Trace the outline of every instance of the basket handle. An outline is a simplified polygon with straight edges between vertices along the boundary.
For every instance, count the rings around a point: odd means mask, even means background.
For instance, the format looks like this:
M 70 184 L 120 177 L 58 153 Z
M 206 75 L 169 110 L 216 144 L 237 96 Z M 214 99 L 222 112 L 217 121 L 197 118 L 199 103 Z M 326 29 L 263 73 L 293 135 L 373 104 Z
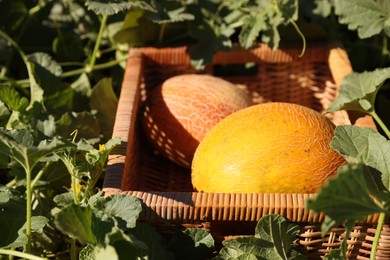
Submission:
M 340 43 L 332 43 L 330 47 L 328 62 L 331 73 L 337 87 L 339 89 L 340 86 L 344 77 L 353 72 L 352 66 L 351 64 L 347 53 Z

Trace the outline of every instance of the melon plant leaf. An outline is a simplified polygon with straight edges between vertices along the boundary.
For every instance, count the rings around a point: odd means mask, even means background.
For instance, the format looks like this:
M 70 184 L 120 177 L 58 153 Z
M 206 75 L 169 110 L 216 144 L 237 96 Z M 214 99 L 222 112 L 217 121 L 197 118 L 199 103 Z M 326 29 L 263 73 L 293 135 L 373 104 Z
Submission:
M 59 211 L 54 217 L 54 223 L 58 230 L 67 235 L 78 240 L 81 243 L 104 244 L 104 240 L 106 235 L 111 231 L 114 225 L 112 221 L 108 220 L 103 220 L 95 216 L 90 206 L 83 206 L 72 204 L 70 204 Z
M 195 256 L 203 259 L 207 257 L 211 253 L 214 248 L 214 240 L 210 233 L 205 230 L 198 228 L 188 228 L 183 231 L 179 230 L 175 230 L 174 236 L 172 241 L 170 247 L 175 254 L 175 257 L 179 259 L 190 259 Z
M 153 21 L 154 22 L 159 23 L 176 22 L 180 22 L 190 20 L 194 20 L 194 15 L 188 12 L 187 11 L 186 7 L 181 5 L 179 2 L 173 3 L 171 0 L 170 3 L 166 3 L 166 1 L 156 1 L 152 4 L 154 4 L 154 8 L 155 10 L 147 12 L 147 17 Z M 167 8 L 170 7 L 169 9 Z
M 335 129 L 334 136 L 330 143 L 331 147 L 336 150 L 348 161 L 352 163 L 360 162 L 377 170 L 381 173 L 382 184 L 390 191 L 390 141 L 380 134 L 369 128 L 363 128 L 355 126 L 350 126 L 346 125 L 344 126 L 337 126 Z
M 110 260 L 129 259 L 135 259 L 133 258 L 120 258 L 117 251 L 114 246 L 108 245 L 104 247 L 94 247 L 94 250 L 92 254 L 93 257 L 89 258 L 92 260 L 105 260 L 110 259 Z M 128 254 L 128 252 L 129 250 L 124 249 L 123 252 Z M 88 258 L 84 258 L 82 259 L 86 259 Z
M 116 194 L 106 197 L 102 197 L 100 193 L 98 193 L 90 198 L 89 203 L 97 216 L 103 219 L 119 218 L 125 221 L 127 228 L 132 228 L 136 226 L 136 222 L 139 216 L 139 214 L 142 210 L 142 206 L 140 200 L 135 197 L 122 194 Z
M 300 231 L 299 226 L 288 222 L 286 219 L 279 215 L 272 214 L 262 217 L 256 225 L 255 233 L 255 237 L 263 239 L 267 241 L 272 241 L 273 247 L 269 248 L 267 253 L 267 257 L 274 259 L 287 259 L 291 252 L 293 243 Z
M 260 32 L 265 30 L 268 28 L 267 25 L 264 20 L 262 15 L 257 13 L 255 13 L 247 16 L 243 23 L 243 24 L 239 37 L 240 45 L 247 49 L 251 47 L 259 35 Z
M 11 110 L 20 111 L 24 111 L 27 107 L 29 102 L 27 98 L 25 97 L 20 96 L 19 92 L 10 84 L 4 83 L 0 85 L 0 100 L 6 104 Z
M 236 250 L 225 247 L 223 248 L 222 248 L 217 256 L 212 259 L 215 260 L 239 260 L 265 260 L 264 258 L 260 258 L 257 256 L 253 254 L 249 253 L 237 252 Z
M 217 259 L 228 259 L 231 257 L 243 257 L 243 255 L 252 257 L 253 256 L 257 257 L 257 259 L 271 259 L 267 257 L 267 253 L 269 249 L 273 247 L 273 243 L 269 241 L 264 240 L 254 236 L 248 236 L 246 237 L 239 237 L 231 239 L 225 240 L 221 243 L 224 247 L 219 253 Z M 280 258 L 275 258 L 278 259 Z
M 141 241 L 137 238 L 131 234 L 127 234 L 122 230 L 116 227 L 114 227 L 111 232 L 106 235 L 105 240 L 105 245 L 98 245 L 94 246 L 95 254 L 97 259 L 104 259 L 100 257 L 102 257 L 109 252 L 114 252 L 118 257 L 118 259 L 146 259 L 142 253 L 139 253 L 149 250 L 148 245 Z M 150 259 L 163 259 L 165 258 L 154 257 L 156 258 L 151 257 Z
M 53 86 L 58 86 L 61 80 L 60 76 L 62 73 L 62 69 L 60 65 L 54 60 L 52 58 L 49 54 L 40 52 L 35 52 L 37 53 L 30 54 L 28 57 L 32 75 L 34 78 L 37 84 L 42 91 L 53 92 L 54 89 Z
M 339 95 L 336 98 L 330 105 L 327 112 L 334 112 L 338 110 L 353 110 L 360 111 L 365 113 L 374 111 L 375 107 L 374 106 L 377 93 L 380 88 L 385 81 L 390 78 L 390 68 L 382 68 L 372 71 L 368 71 L 360 73 L 354 72 L 351 73 L 345 77 L 340 87 Z
M 138 223 L 134 228 L 129 230 L 129 234 L 135 237 L 147 245 L 147 249 L 142 247 L 138 246 L 137 251 L 137 256 L 139 256 L 143 259 L 155 259 L 168 260 L 174 258 L 172 252 L 167 250 L 163 243 L 162 237 L 155 227 L 147 223 Z
M 112 15 L 116 14 L 120 12 L 128 11 L 133 8 L 139 8 L 147 10 L 154 11 L 154 9 L 145 1 L 135 1 L 113 0 L 107 1 L 103 0 L 89 0 L 85 2 L 86 7 L 90 10 L 91 10 L 97 14 L 102 15 Z
M 101 130 L 104 136 L 108 138 L 111 137 L 113 127 L 115 120 L 115 112 L 117 108 L 118 99 L 116 95 L 113 90 L 112 83 L 112 78 L 104 78 L 97 83 L 94 87 L 91 94 L 90 103 L 90 107 L 98 112 L 97 116 L 98 118 Z
M 246 48 L 250 48 L 259 36 L 261 36 L 262 41 L 268 43 L 272 49 L 278 49 L 280 38 L 278 27 L 283 24 L 287 24 L 292 19 L 296 20 L 298 12 L 297 9 L 298 4 L 296 0 L 284 0 L 282 1 L 266 1 L 258 2 L 256 6 L 251 6 L 250 10 L 254 10 L 249 14 L 243 17 L 242 26 L 239 36 L 240 45 Z
M 7 247 L 12 248 L 19 248 L 24 246 L 28 243 L 28 239 L 25 233 L 26 228 L 26 224 L 24 224 L 19 230 L 17 239 L 7 246 Z M 46 217 L 42 216 L 32 216 L 31 221 L 31 231 L 33 232 L 37 232 L 43 228 L 49 221 Z
M 357 164 L 348 164 L 340 167 L 337 176 L 332 178 L 320 189 L 315 198 L 312 198 L 307 201 L 307 207 L 317 212 L 322 212 L 329 217 L 326 224 L 328 230 L 331 226 L 335 226 L 349 221 L 362 220 L 368 215 L 383 212 L 389 214 L 390 212 L 377 205 L 370 196 L 365 177 L 367 166 L 361 163 Z
M 91 244 L 87 244 L 85 247 L 80 250 L 79 255 L 79 260 L 96 260 L 95 253 L 95 246 Z M 113 254 L 111 255 L 112 259 L 116 259 L 115 257 L 116 251 L 115 254 Z M 106 259 L 108 259 L 107 257 Z
M 10 156 L 21 165 L 24 169 L 29 171 L 41 160 L 56 151 L 70 147 L 74 146 L 70 143 L 66 142 L 56 137 L 51 140 L 43 140 L 37 145 L 34 146 L 32 136 L 27 129 L 22 129 L 4 130 L 0 129 L 0 154 L 4 154 Z
M 339 16 L 339 22 L 343 24 L 347 24 L 350 30 L 357 30 L 358 35 L 361 39 L 368 38 L 381 33 L 383 31 L 388 32 L 390 28 L 390 4 L 388 0 L 334 0 L 335 13 Z
M 1 232 L 0 241 L 0 247 L 5 247 L 10 244 L 16 241 L 19 236 L 18 232 L 23 226 L 25 222 L 26 211 L 25 200 L 21 194 L 15 189 L 10 189 L 5 186 L 0 186 L 0 228 Z

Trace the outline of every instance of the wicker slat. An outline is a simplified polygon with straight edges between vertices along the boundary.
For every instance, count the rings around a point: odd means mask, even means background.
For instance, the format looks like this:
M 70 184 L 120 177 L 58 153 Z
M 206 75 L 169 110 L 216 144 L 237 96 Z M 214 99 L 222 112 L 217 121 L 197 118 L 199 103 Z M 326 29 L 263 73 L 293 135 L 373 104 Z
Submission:
M 154 224 L 162 229 L 171 225 L 194 226 L 204 227 L 217 237 L 225 238 L 236 233 L 247 224 L 251 227 L 263 216 L 274 213 L 279 214 L 301 226 L 301 232 L 298 243 L 307 250 L 308 256 L 315 258 L 322 256 L 339 245 L 344 233 L 344 228 L 335 229 L 324 237 L 321 237 L 320 224 L 324 217 L 321 213 L 317 215 L 305 208 L 305 201 L 313 194 L 234 194 L 200 193 L 193 191 L 191 183 L 190 170 L 177 165 L 157 154 L 148 143 L 139 124 L 139 119 L 149 91 L 171 76 L 187 73 L 203 73 L 214 74 L 235 83 L 253 97 L 253 102 L 285 101 L 305 105 L 323 113 L 337 95 L 339 86 L 344 76 L 352 71 L 348 57 L 343 49 L 336 45 L 313 44 L 309 45 L 303 57 L 299 58 L 300 49 L 292 46 L 273 51 L 266 44 L 250 50 L 234 49 L 229 52 L 219 52 L 204 71 L 197 71 L 191 66 L 186 47 L 164 48 L 134 48 L 130 52 L 118 106 L 114 128 L 113 137 L 122 137 L 123 144 L 110 155 L 103 189 L 106 195 L 121 193 L 138 197 L 144 204 L 144 210 L 141 214 L 140 219 Z M 371 215 L 355 227 L 348 241 L 350 259 L 365 259 L 370 248 L 378 215 Z M 336 125 L 345 124 L 353 124 L 376 129 L 371 116 L 356 120 L 353 115 L 341 110 L 333 114 L 326 114 Z M 385 226 L 377 256 L 389 257 L 390 245 L 389 227 Z M 248 74 L 243 73 L 236 76 L 235 66 L 253 62 L 256 68 Z M 220 74 L 227 69 L 228 73 Z

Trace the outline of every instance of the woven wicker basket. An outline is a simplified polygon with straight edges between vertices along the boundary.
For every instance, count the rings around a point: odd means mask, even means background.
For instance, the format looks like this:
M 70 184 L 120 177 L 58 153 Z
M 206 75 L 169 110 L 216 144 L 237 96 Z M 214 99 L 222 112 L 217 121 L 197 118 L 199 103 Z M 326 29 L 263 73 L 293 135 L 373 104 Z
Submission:
M 343 77 L 352 71 L 348 57 L 341 47 L 314 43 L 309 45 L 303 57 L 299 58 L 300 48 L 290 47 L 273 51 L 264 44 L 250 50 L 234 49 L 229 52 L 218 53 L 204 71 L 197 71 L 191 66 L 186 47 L 164 48 L 131 48 L 118 106 L 113 133 L 113 137 L 122 137 L 123 143 L 109 158 L 104 185 L 105 194 L 122 193 L 135 196 L 143 200 L 144 208 L 139 219 L 149 222 L 164 231 L 173 226 L 195 226 L 204 228 L 220 239 L 232 236 L 254 233 L 254 225 L 261 217 L 271 213 L 279 214 L 301 226 L 301 232 L 297 241 L 306 251 L 309 258 L 319 258 L 340 245 L 344 232 L 344 228 L 336 228 L 324 237 L 321 236 L 320 223 L 324 217 L 321 213 L 317 215 L 305 208 L 305 200 L 314 195 L 310 194 L 235 194 L 201 193 L 194 192 L 191 184 L 190 171 L 174 164 L 153 151 L 146 139 L 139 125 L 139 118 L 148 92 L 170 76 L 187 73 L 205 73 L 217 75 L 237 84 L 250 94 L 255 102 L 281 101 L 301 104 L 323 112 L 338 93 L 338 88 Z M 378 215 L 371 215 L 361 223 L 356 224 L 348 241 L 348 253 L 351 259 L 367 259 L 375 231 Z M 344 111 L 328 115 L 335 124 L 353 124 L 375 128 L 372 118 L 367 117 L 356 120 Z M 390 228 L 385 225 L 377 254 L 377 259 L 390 259 Z M 234 75 L 237 67 L 247 63 L 254 64 L 251 71 L 242 75 Z

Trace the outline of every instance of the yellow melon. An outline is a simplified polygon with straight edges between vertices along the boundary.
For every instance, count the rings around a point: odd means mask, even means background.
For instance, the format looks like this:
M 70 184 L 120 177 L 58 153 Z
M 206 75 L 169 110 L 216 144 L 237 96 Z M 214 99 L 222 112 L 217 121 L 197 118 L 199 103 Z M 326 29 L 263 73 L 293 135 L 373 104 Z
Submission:
M 169 78 L 160 86 L 152 90 L 148 98 L 142 119 L 142 124 L 145 131 L 146 135 L 150 142 L 157 151 L 177 164 L 190 168 L 193 156 L 197 147 L 208 131 L 218 123 L 222 119 L 228 115 L 252 104 L 251 100 L 245 91 L 239 88 L 238 86 L 218 77 L 202 74 L 184 74 Z
M 334 124 L 327 118 L 314 110 L 297 104 L 276 102 L 271 102 L 252 106 L 233 113 L 222 120 L 209 132 L 199 145 L 195 153 L 192 165 L 192 184 L 197 191 L 204 192 L 253 193 L 314 193 L 331 176 L 335 174 L 339 166 L 345 163 L 341 155 L 332 149 L 329 144 L 334 134 Z

